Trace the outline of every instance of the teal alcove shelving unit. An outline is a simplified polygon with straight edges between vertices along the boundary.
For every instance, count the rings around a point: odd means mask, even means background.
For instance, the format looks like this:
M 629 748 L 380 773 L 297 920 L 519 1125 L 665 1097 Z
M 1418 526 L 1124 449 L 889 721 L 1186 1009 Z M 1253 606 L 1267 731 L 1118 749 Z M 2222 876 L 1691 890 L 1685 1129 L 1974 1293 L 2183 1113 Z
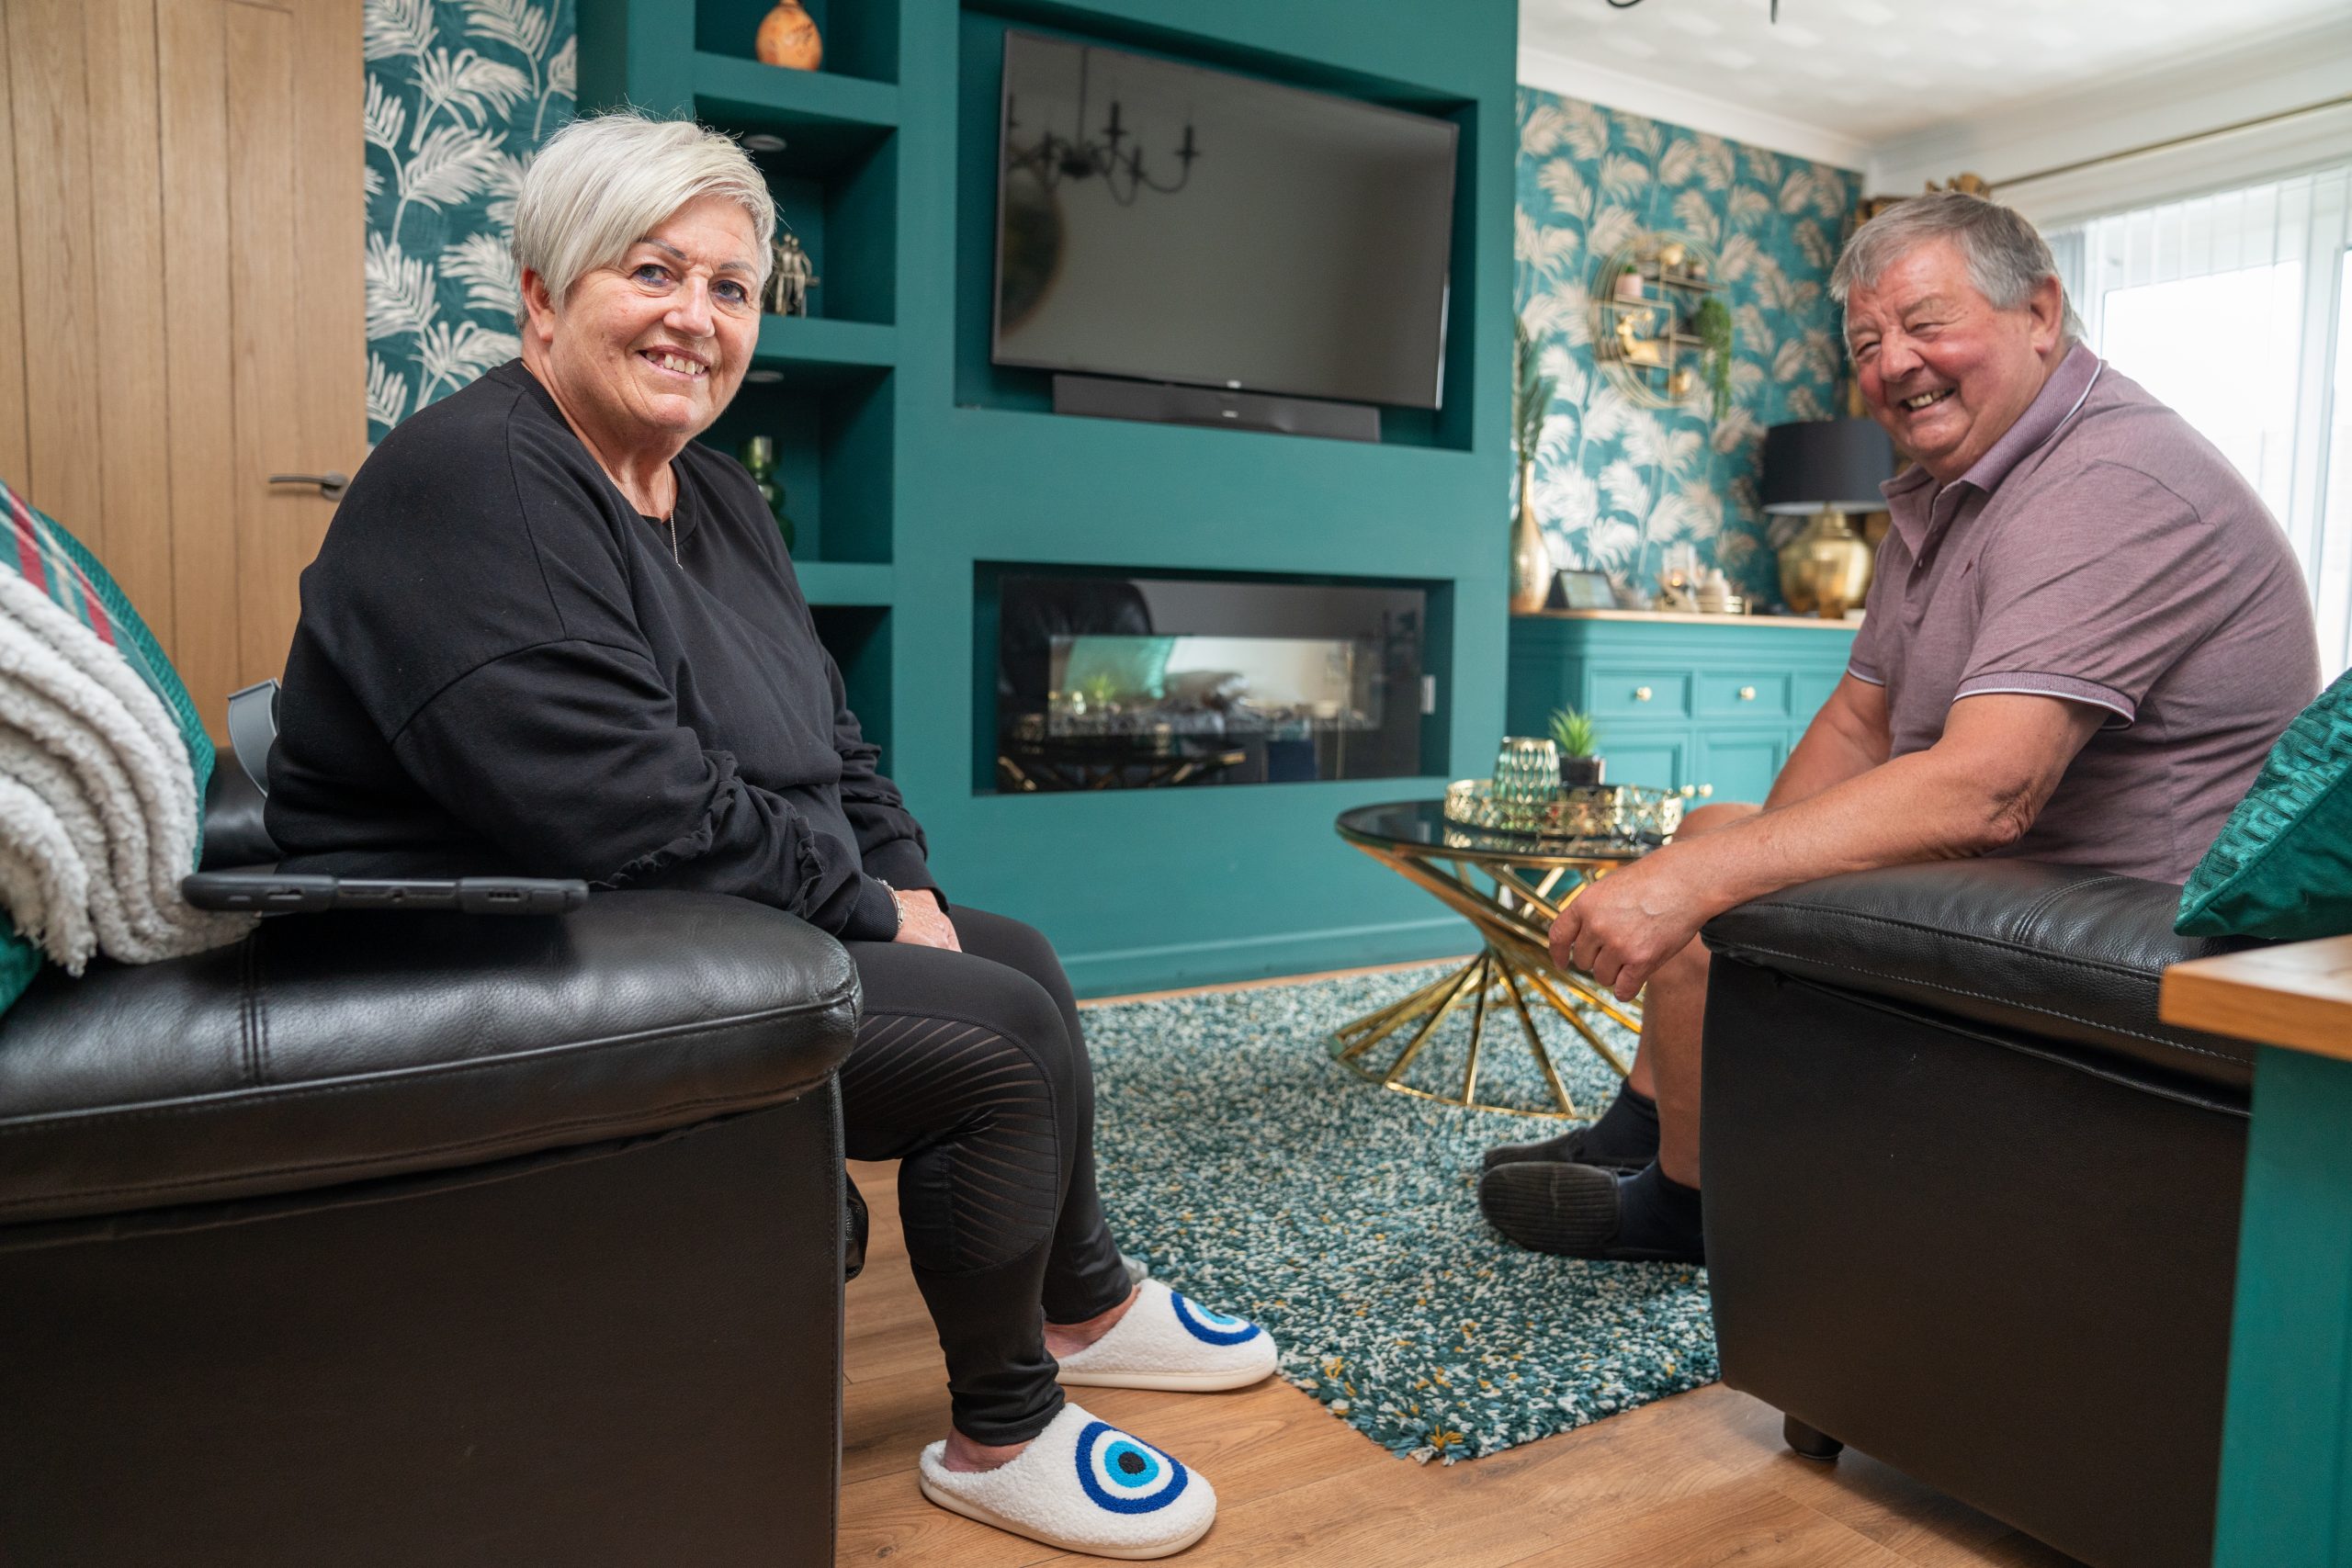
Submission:
M 1099 0 L 961 5 L 956 0 L 808 0 L 827 42 L 823 69 L 805 74 L 759 65 L 751 50 L 767 0 L 578 0 L 582 107 L 626 102 L 786 141 L 757 158 L 821 278 L 809 318 L 765 322 L 755 367 L 781 379 L 747 387 L 706 440 L 729 450 L 755 431 L 775 434 L 799 533 L 796 561 L 856 706 L 931 836 L 933 865 L 953 897 L 1032 920 L 1054 939 L 1080 990 L 1096 994 L 1467 951 L 1468 928 L 1336 840 L 1330 820 L 1351 805 L 1438 792 L 1450 774 L 1482 771 L 1503 728 L 1515 13 L 1513 0 L 1465 0 L 1439 11 L 1400 0 Z M 1070 35 L 1453 118 L 1462 129 L 1443 408 L 1385 412 L 1382 446 L 1056 417 L 1046 378 L 989 364 L 997 69 L 1009 25 Z M 1445 694 L 1424 778 L 1003 797 L 975 787 L 975 686 L 994 675 L 975 637 L 976 587 L 995 565 L 1025 564 L 1412 581 L 1431 589 L 1430 664 Z

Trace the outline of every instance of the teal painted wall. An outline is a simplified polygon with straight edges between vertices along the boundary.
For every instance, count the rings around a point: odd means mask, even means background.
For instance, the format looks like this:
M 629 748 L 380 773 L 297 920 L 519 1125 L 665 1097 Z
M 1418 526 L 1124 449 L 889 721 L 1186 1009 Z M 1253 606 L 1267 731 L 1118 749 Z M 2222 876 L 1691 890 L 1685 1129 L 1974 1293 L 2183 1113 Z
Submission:
M 513 200 L 532 149 L 572 113 L 577 39 L 571 0 L 367 0 L 363 12 L 367 203 L 366 297 L 368 441 L 379 442 L 392 424 L 516 355 L 516 284 L 510 251 Z
M 1543 367 L 1558 383 L 1538 454 L 1533 500 L 1559 564 L 1593 569 L 1654 585 L 1665 546 L 1690 543 L 1703 564 L 1720 564 L 1744 592 L 1778 602 L 1776 570 L 1763 542 L 1755 487 L 1763 430 L 1773 423 L 1830 417 L 1843 360 L 1838 310 L 1826 293 L 1827 277 L 1859 195 L 1860 175 L 1528 87 L 1519 91 L 1515 299 L 1545 345 Z M 1687 232 L 1714 250 L 1736 325 L 1733 408 L 1718 422 L 1706 405 L 1657 412 L 1633 405 L 1601 377 L 1590 347 L 1589 300 L 1597 269 L 1643 229 Z
M 902 450 L 922 456 L 901 474 L 895 615 L 935 617 L 898 669 L 891 765 L 931 830 L 935 867 L 951 892 L 1036 922 L 1054 939 L 1080 988 L 1097 992 L 1467 951 L 1467 927 L 1336 839 L 1330 822 L 1348 806 L 1440 791 L 1443 778 L 1035 796 L 975 795 L 971 790 L 970 595 L 976 560 L 1024 560 L 1440 580 L 1453 585 L 1453 716 L 1445 765 L 1456 773 L 1485 762 L 1501 731 L 1505 625 L 1504 536 L 1495 498 L 1508 491 L 1509 220 L 1516 23 L 1510 0 L 1461 5 L 1432 28 L 1426 8 L 1395 0 L 1288 0 L 1277 6 L 1217 0 L 1108 0 L 1089 6 L 1008 8 L 937 36 L 952 9 L 924 5 L 908 32 L 902 86 L 909 177 L 944 157 L 958 199 L 921 205 L 901 243 Z M 1448 406 L 1413 445 L 1359 446 L 1255 434 L 1060 418 L 1017 404 L 987 367 L 989 231 L 993 222 L 995 85 L 988 51 L 1003 17 L 1458 117 L 1470 144 L 1456 251 Z M 954 139 L 919 140 L 915 105 L 955 99 Z
M 782 412 L 794 387 L 855 381 L 861 419 L 887 411 L 888 433 L 863 446 L 854 536 L 838 526 L 850 466 L 819 476 L 817 545 L 801 553 L 813 600 L 853 580 L 854 597 L 820 613 L 886 761 L 930 832 L 934 867 L 952 897 L 1036 922 L 1055 942 L 1080 989 L 1099 993 L 1468 951 L 1472 933 L 1434 902 L 1339 842 L 1332 818 L 1355 804 L 1437 793 L 1450 775 L 1484 767 L 1503 728 L 1505 572 L 1516 18 L 1513 0 L 1464 0 L 1438 25 L 1408 0 L 1111 0 L 963 7 L 949 0 L 811 4 L 830 43 L 825 80 L 747 79 L 728 54 L 745 55 L 761 5 L 702 0 L 695 29 L 662 0 L 578 0 L 582 105 L 630 100 L 741 127 L 767 113 L 816 172 L 797 206 L 824 203 L 823 323 L 781 323 Z M 1011 21 L 1453 117 L 1464 130 L 1444 408 L 1380 446 L 1058 417 L 1044 411 L 1040 386 L 988 366 L 988 260 L 994 197 L 995 39 Z M 1436 584 L 1452 715 L 1422 779 L 1019 796 L 974 793 L 974 570 L 984 561 L 1407 579 Z M 862 128 L 873 142 L 831 158 L 820 138 Z M 788 108 L 714 112 L 763 94 L 793 100 Z M 832 50 L 853 25 L 865 34 L 838 61 Z M 873 218 L 887 196 L 896 227 L 882 234 Z

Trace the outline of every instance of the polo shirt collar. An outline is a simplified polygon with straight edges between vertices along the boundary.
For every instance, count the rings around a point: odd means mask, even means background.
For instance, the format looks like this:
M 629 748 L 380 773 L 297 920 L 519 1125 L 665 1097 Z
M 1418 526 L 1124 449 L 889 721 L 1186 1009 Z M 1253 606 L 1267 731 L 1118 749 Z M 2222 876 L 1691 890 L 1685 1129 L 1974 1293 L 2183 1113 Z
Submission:
M 2051 440 L 2080 407 L 2104 364 L 2086 345 L 2078 342 L 2071 348 L 2022 415 L 1968 471 L 1939 492 L 1930 475 L 1916 464 L 1882 486 L 1894 524 L 1915 557 L 1922 555 L 1936 527 L 1958 504 L 1962 485 L 1989 495 L 2025 457 Z

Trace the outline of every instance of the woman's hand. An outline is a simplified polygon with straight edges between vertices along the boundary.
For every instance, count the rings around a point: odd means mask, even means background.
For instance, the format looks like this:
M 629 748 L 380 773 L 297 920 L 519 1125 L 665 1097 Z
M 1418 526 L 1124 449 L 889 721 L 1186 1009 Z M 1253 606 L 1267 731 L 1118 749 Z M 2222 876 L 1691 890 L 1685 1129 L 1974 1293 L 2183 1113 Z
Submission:
M 903 890 L 899 895 L 903 913 L 901 927 L 893 940 L 898 942 L 961 952 L 955 929 L 934 892 L 928 889 Z

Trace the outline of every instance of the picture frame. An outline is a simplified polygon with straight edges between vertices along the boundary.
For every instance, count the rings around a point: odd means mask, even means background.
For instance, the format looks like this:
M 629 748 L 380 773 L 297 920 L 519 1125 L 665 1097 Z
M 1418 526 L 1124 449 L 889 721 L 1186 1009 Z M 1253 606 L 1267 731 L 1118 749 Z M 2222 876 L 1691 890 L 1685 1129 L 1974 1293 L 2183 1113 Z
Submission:
M 1561 569 L 1555 574 L 1550 607 L 1571 610 L 1592 610 L 1615 608 L 1617 604 L 1615 590 L 1608 574 L 1602 571 L 1578 569 Z

